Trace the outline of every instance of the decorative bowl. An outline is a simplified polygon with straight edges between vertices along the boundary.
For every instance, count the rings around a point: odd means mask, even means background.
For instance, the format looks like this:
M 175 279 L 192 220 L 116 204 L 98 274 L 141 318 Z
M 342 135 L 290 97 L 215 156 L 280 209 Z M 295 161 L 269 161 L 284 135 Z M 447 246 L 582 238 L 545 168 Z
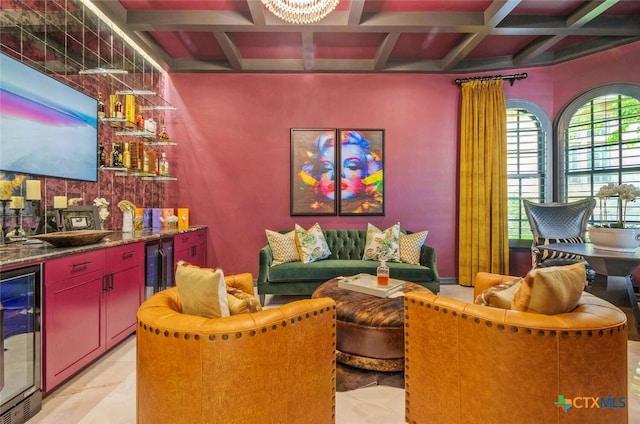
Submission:
M 612 228 L 590 227 L 588 231 L 590 241 L 596 249 L 624 252 L 634 252 L 636 248 L 640 246 L 640 229 L 636 228 Z
M 56 232 L 31 236 L 33 238 L 48 242 L 49 243 L 56 247 L 67 247 L 88 245 L 98 242 L 108 235 L 114 232 L 110 230 L 76 230 L 74 231 Z

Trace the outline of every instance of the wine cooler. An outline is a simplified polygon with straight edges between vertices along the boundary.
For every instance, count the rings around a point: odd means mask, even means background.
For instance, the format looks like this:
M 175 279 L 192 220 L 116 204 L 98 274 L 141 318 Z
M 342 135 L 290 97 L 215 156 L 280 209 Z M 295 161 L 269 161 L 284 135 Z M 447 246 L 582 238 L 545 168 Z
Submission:
M 145 247 L 145 300 L 157 292 L 168 288 L 174 286 L 173 276 L 174 258 L 173 249 L 174 245 L 173 238 L 170 237 L 147 243 Z
M 1 332 L 0 361 L 0 422 L 4 424 L 25 423 L 41 410 L 42 400 L 41 371 L 41 316 L 41 267 L 37 265 L 0 272 L 0 328 Z

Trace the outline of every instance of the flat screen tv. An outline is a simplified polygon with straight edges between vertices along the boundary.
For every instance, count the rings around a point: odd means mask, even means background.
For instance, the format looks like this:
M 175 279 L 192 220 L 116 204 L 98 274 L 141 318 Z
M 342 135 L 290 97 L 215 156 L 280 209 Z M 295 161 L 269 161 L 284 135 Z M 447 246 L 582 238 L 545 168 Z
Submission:
M 97 100 L 33 68 L 0 52 L 0 171 L 64 178 L 95 182 L 97 178 L 98 159 L 97 155 L 98 135 Z

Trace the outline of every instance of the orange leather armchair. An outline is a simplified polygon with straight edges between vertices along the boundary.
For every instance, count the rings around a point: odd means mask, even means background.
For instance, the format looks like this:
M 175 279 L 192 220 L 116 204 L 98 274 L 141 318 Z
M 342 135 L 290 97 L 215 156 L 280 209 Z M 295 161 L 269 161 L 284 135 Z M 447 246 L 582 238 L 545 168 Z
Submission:
M 181 313 L 181 305 L 177 288 L 171 288 L 155 294 L 144 302 L 138 310 L 137 345 L 137 420 L 138 424 L 179 423 L 296 423 L 335 423 L 335 315 L 335 302 L 326 298 L 295 301 L 277 308 L 223 318 L 209 319 Z M 227 284 L 253 294 L 253 281 L 250 273 L 226 277 Z
M 472 304 L 424 292 L 413 292 L 405 294 L 405 348 L 406 419 L 408 423 L 516 423 L 520 424 L 531 423 L 626 423 L 628 419 L 627 396 L 627 327 L 625 314 L 613 305 L 585 292 L 575 310 L 570 313 L 547 315 L 507 310 Z M 475 296 L 484 289 L 514 277 L 479 272 L 475 281 Z M 564 405 L 569 401 L 574 402 L 570 408 Z

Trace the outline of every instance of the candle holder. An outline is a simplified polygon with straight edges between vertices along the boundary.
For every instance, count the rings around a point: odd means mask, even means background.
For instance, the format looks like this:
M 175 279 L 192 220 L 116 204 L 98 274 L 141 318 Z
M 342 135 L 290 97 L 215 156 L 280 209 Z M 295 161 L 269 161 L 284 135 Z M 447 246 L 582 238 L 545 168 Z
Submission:
M 39 229 L 42 225 L 43 220 L 40 209 L 40 200 L 30 200 L 32 205 L 33 213 L 33 218 L 30 229 L 31 231 L 31 235 L 38 234 L 35 229 Z M 36 222 L 37 219 L 37 224 Z
M 13 242 L 22 241 L 26 241 L 26 235 L 24 230 L 22 227 L 22 207 L 25 206 L 21 203 L 16 206 L 18 207 L 12 207 L 10 203 L 10 209 L 15 210 L 16 222 L 13 230 L 4 236 L 9 238 Z
M 10 200 L 0 200 L 2 204 L 2 234 L 3 240 L 8 236 L 6 236 L 8 232 L 8 228 L 6 225 L 6 207 L 9 202 L 10 204 Z
M 56 223 L 57 231 L 63 231 L 64 226 L 63 221 L 63 214 L 64 208 L 57 208 L 59 209 L 55 209 L 56 215 Z

